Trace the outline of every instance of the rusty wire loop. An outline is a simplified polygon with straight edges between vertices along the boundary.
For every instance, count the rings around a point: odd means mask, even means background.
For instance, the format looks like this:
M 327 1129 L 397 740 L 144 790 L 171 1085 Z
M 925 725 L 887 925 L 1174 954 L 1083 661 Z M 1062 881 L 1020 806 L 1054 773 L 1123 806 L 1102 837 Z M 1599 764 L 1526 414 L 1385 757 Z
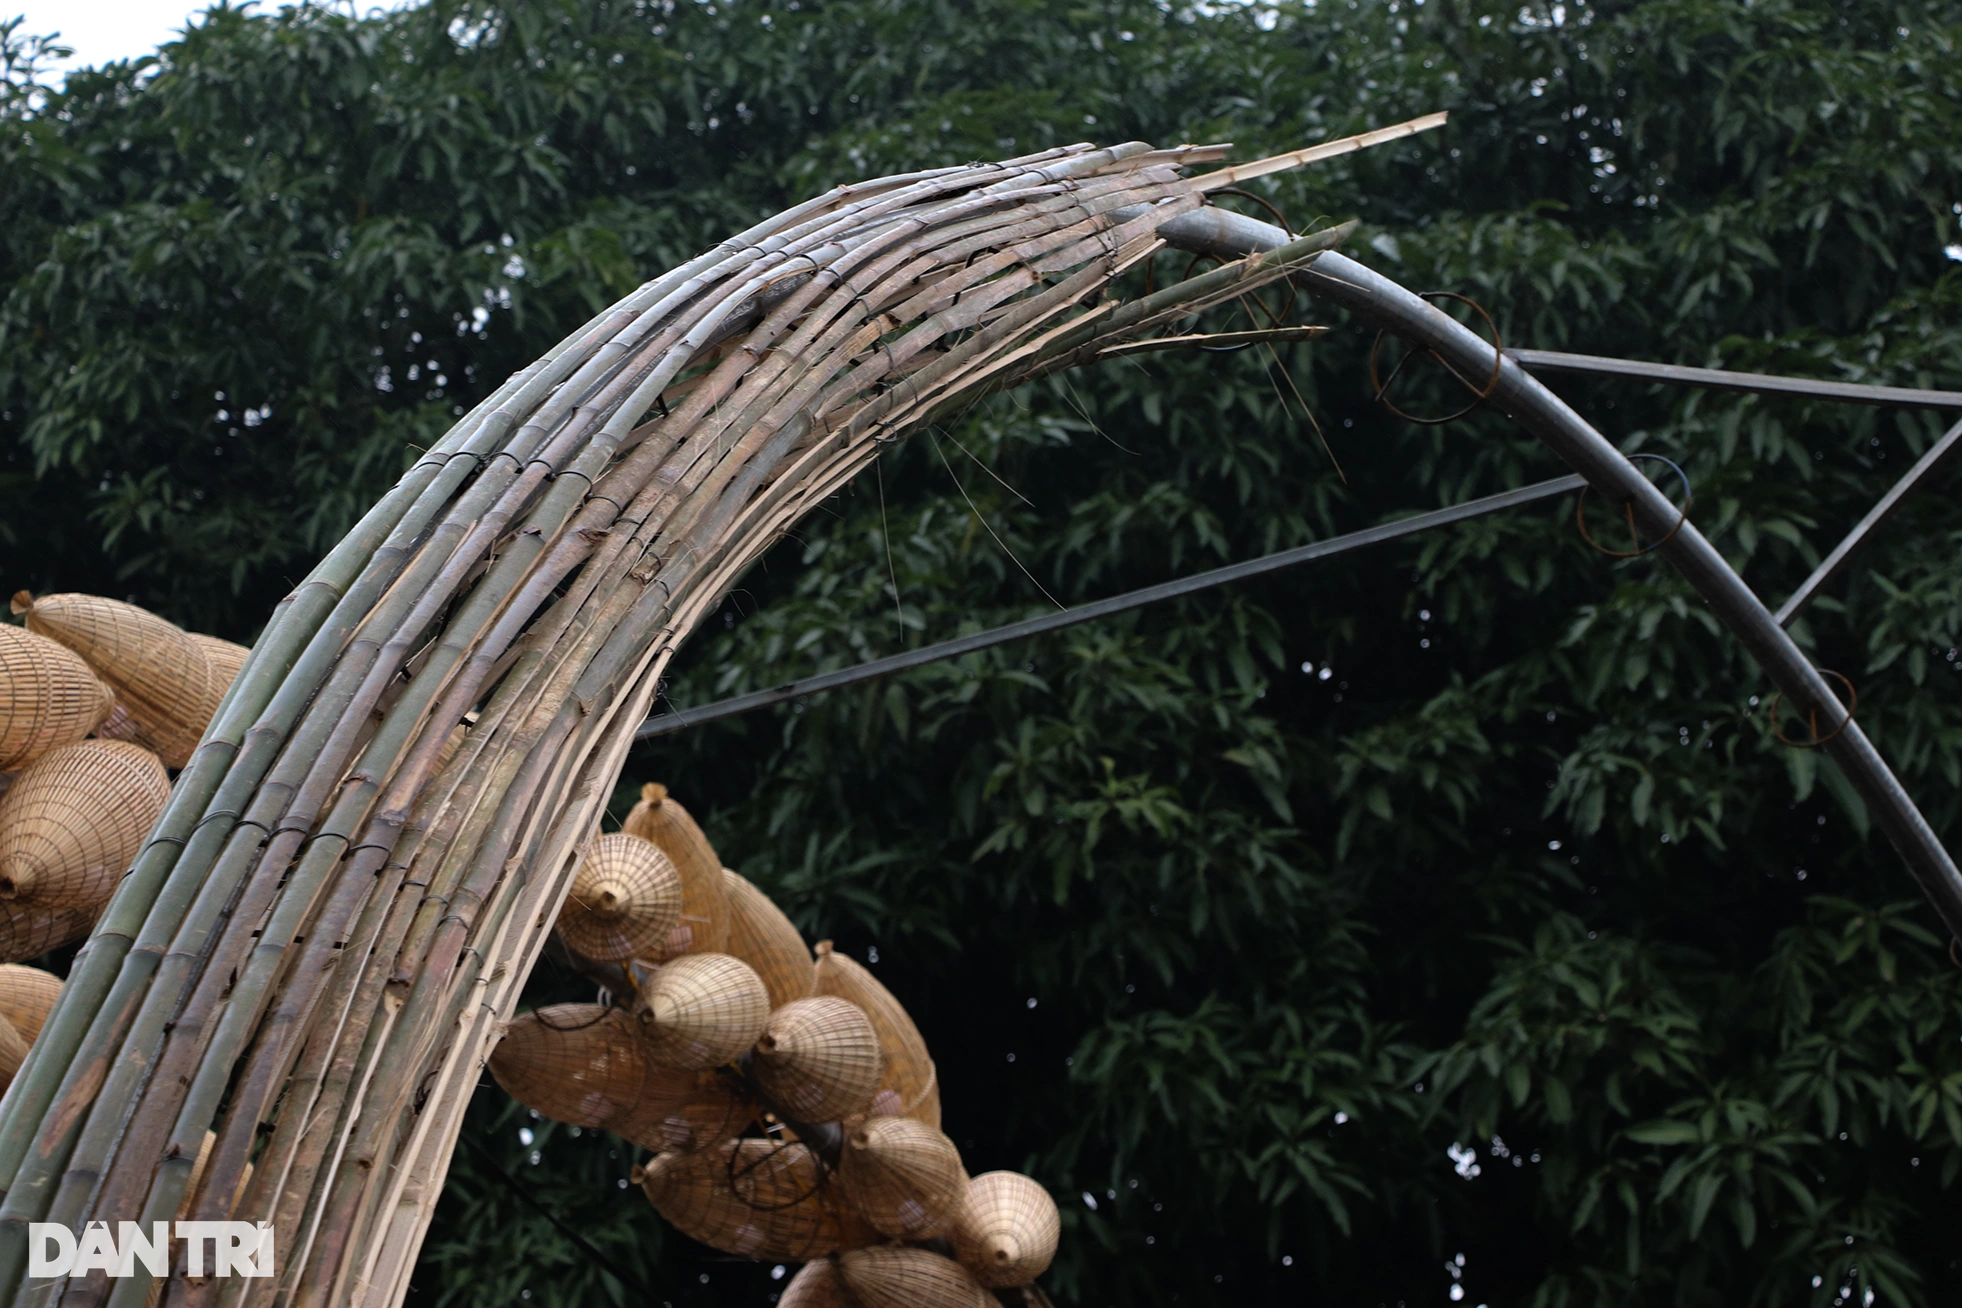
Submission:
M 1843 674 L 1829 669 L 1819 668 L 1821 674 L 1836 680 L 1846 687 L 1848 694 L 1845 715 L 1838 725 L 1823 737 L 1819 735 L 1818 715 L 1816 709 L 1808 711 L 1807 718 L 1812 737 L 1810 741 L 1794 740 L 1785 735 L 1779 723 L 1779 709 L 1782 702 L 1782 691 L 1775 691 L 1768 706 L 1768 720 L 1772 736 L 1787 747 L 1806 749 L 1819 747 L 1840 735 L 1853 720 L 1857 705 L 1857 687 Z
M 1368 362 L 1368 370 L 1374 399 L 1396 416 L 1412 423 L 1429 426 L 1448 424 L 1469 414 L 1491 397 L 1499 383 L 1504 357 L 1504 348 L 1501 334 L 1494 319 L 1478 302 L 1460 293 L 1444 291 L 1421 292 L 1424 300 L 1451 299 L 1465 304 L 1484 320 L 1490 332 L 1494 350 L 1492 375 L 1481 385 L 1476 385 L 1429 346 L 1405 354 L 1385 378 L 1379 374 L 1379 351 L 1387 332 L 1379 331 L 1373 340 Z M 1418 416 L 1405 412 L 1388 398 L 1389 389 L 1408 362 L 1420 353 L 1426 355 L 1443 367 L 1473 395 L 1471 402 L 1455 412 L 1439 417 Z
M 1283 210 L 1271 201 L 1250 191 L 1234 187 L 1225 187 L 1209 193 L 1206 203 L 1213 204 L 1218 196 L 1231 195 L 1246 199 L 1264 208 L 1274 219 L 1276 223 L 1292 240 L 1296 233 Z
M 1646 547 L 1642 545 L 1634 517 L 1633 500 L 1621 502 L 1635 548 L 1628 551 L 1611 550 L 1597 542 L 1589 531 L 1584 514 L 1585 502 L 1589 489 L 1584 485 L 1576 505 L 1576 523 L 1583 540 L 1596 551 L 1611 558 L 1636 558 L 1657 549 L 1678 534 L 1687 520 L 1687 513 L 1695 501 L 1690 482 L 1684 470 L 1672 460 L 1660 455 L 1639 453 L 1626 456 L 1630 461 L 1647 460 L 1663 463 L 1676 474 L 1683 487 L 1684 500 L 1680 507 L 1677 521 L 1664 536 Z

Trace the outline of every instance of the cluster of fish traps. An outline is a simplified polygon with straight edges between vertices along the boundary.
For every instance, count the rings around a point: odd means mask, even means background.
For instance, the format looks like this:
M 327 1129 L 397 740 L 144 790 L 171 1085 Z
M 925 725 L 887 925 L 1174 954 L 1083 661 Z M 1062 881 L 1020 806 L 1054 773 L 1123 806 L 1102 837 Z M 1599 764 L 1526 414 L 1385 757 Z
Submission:
M 921 1035 L 902 1005 L 867 969 L 820 941 L 814 956 L 796 927 L 764 893 L 721 862 L 684 807 L 651 784 L 618 832 L 590 842 L 556 925 L 562 944 L 585 972 L 618 964 L 623 993 L 612 1003 L 555 1005 L 515 1019 L 490 1059 L 491 1072 L 514 1098 L 554 1120 L 612 1131 L 657 1153 L 635 1176 L 653 1206 L 686 1235 L 741 1257 L 808 1263 L 787 1289 L 784 1302 L 969 1306 L 989 1302 L 983 1288 L 1027 1286 L 1050 1265 L 1061 1227 L 1056 1206 L 1038 1182 L 1009 1171 L 969 1178 L 955 1143 L 941 1131 L 938 1077 Z
M 169 787 L 168 769 L 186 763 L 248 651 L 229 642 L 186 631 L 134 605 L 88 595 L 52 595 L 40 601 L 21 591 L 11 605 L 25 626 L 0 623 L 0 1091 L 12 1082 L 61 991 L 61 977 L 22 964 L 85 937 L 165 805 Z

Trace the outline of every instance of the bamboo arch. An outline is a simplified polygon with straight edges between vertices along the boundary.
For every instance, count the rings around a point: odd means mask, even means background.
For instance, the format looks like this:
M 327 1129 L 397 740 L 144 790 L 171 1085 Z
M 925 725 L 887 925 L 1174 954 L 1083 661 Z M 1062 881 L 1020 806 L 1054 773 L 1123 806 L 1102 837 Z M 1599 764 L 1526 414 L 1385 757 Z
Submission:
M 640 288 L 506 383 L 415 464 L 277 611 L 74 968 L 60 1003 L 0 1108 L 0 1294 L 24 1305 L 144 1305 L 149 1276 L 27 1281 L 27 1223 L 205 1218 L 271 1223 L 279 1270 L 269 1279 L 187 1279 L 180 1254 L 164 1292 L 168 1305 L 394 1305 L 402 1300 L 478 1070 L 515 1004 L 574 873 L 574 846 L 593 829 L 672 651 L 766 547 L 909 430 L 985 394 L 1061 369 L 1283 276 L 1332 293 L 1371 318 L 1431 338 L 1474 373 L 1495 367 L 1490 347 L 1330 250 L 1347 229 L 1300 237 L 1200 206 L 1210 190 L 1442 124 L 1440 115 L 1273 159 L 1184 178 L 1180 170 L 1222 158 L 1223 147 L 1073 146 L 1013 160 L 928 171 L 842 187 L 766 221 Z M 1595 485 L 1653 518 L 1672 511 L 1601 437 L 1509 363 L 1502 396 Z M 1112 280 L 1168 243 L 1247 257 L 1138 300 L 1107 300 Z M 1751 630 L 1752 648 L 1801 707 L 1832 703 L 1796 650 Z M 1897 786 L 1891 835 L 1919 868 L 1933 839 Z M 1690 528 L 1669 556 L 1704 585 L 1714 553 Z

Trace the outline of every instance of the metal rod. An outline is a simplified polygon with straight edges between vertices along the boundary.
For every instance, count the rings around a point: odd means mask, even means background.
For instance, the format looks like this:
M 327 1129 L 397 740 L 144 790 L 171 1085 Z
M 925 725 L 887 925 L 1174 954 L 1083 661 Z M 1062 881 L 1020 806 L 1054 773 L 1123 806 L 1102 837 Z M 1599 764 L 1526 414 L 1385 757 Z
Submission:
M 1291 567 L 1580 490 L 1585 484 L 1581 477 L 1569 475 L 1230 565 L 1011 624 L 687 710 L 677 710 L 651 717 L 638 728 L 635 738 L 643 740 L 772 705 L 1102 618 L 1158 602 Z
M 1522 366 L 1541 372 L 1567 372 L 1617 376 L 1719 390 L 1804 397 L 1890 407 L 1962 409 L 1962 392 L 1891 387 L 1693 367 L 1544 350 L 1508 349 L 1505 354 Z
M 1877 527 L 1898 508 L 1908 494 L 1946 465 L 1958 449 L 1962 449 L 1962 421 L 1952 427 L 1904 474 L 1804 581 L 1778 611 L 1774 618 L 1779 626 L 1788 628 L 1805 610 L 1823 587 L 1836 577 Z
M 1293 277 L 1295 284 L 1346 307 L 1373 326 L 1393 330 L 1432 350 L 1464 376 L 1485 377 L 1500 365 L 1490 402 L 1548 445 L 1614 503 L 1626 505 L 1642 530 L 1659 542 L 1655 551 L 1677 568 L 1751 654 L 1798 713 L 1841 728 L 1820 746 L 1842 769 L 1952 934 L 1962 940 L 1962 872 L 1894 773 L 1824 679 L 1766 607 L 1693 524 L 1681 522 L 1678 509 L 1619 450 L 1523 367 L 1448 315 L 1405 288 L 1341 254 L 1330 250 Z M 1214 207 L 1167 221 L 1159 234 L 1179 248 L 1231 256 L 1273 248 L 1289 238 L 1279 227 Z

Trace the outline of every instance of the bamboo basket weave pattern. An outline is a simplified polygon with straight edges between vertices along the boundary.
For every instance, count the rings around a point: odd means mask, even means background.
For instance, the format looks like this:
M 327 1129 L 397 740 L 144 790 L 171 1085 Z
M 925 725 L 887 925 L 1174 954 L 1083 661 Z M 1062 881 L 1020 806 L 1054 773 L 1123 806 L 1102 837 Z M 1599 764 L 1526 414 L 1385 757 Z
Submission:
M 54 750 L 22 774 L 0 800 L 0 898 L 28 901 L 50 909 L 100 907 L 131 863 L 168 798 L 169 780 L 157 758 L 144 748 L 125 742 L 90 740 Z
M 0 965 L 0 1019 L 6 1020 L 30 1044 L 35 1040 L 61 992 L 63 981 L 58 977 L 42 969 L 8 963 Z
M 858 1308 L 1000 1308 L 999 1304 L 959 1263 L 926 1249 L 892 1245 L 850 1250 L 837 1259 L 840 1277 Z
M 870 1108 L 875 1115 L 912 1117 L 937 1128 L 941 1122 L 940 1099 L 935 1069 L 922 1036 L 904 1007 L 868 970 L 850 958 L 835 952 L 831 941 L 821 941 L 816 948 L 815 983 L 816 993 L 847 999 L 866 1013 L 878 1035 L 884 1061 L 880 1087 Z
M 25 615 L 28 630 L 51 637 L 81 655 L 111 688 L 132 725 L 130 739 L 155 751 L 169 768 L 183 768 L 202 737 L 228 685 L 217 685 L 209 655 L 188 633 L 162 618 L 134 605 L 94 596 L 65 593 L 35 598 L 24 590 L 13 597 L 13 612 Z
M 815 983 L 812 954 L 796 927 L 766 894 L 736 872 L 723 869 L 731 915 L 727 952 L 751 965 L 765 983 L 773 1009 L 812 995 Z
M 387 1308 L 402 1301 L 482 1064 L 513 1013 L 674 653 L 775 541 L 870 467 L 886 446 L 991 394 L 1070 367 L 1305 269 L 1346 232 L 1330 228 L 1129 299 L 1121 282 L 1199 214 L 1207 193 L 1313 158 L 1313 152 L 1187 177 L 1224 149 L 1083 144 L 842 186 L 762 221 L 630 293 L 506 382 L 435 442 L 278 607 L 99 923 L 0 1112 L 0 1303 L 22 1293 L 30 1221 L 169 1221 L 192 1194 L 192 1218 L 272 1223 L 281 1255 L 277 1276 L 223 1288 L 246 1308 Z M 909 1023 L 879 1032 L 888 1063 L 920 1097 L 890 1089 L 894 1106 L 937 1121 L 931 1064 Z M 702 840 L 704 910 L 687 903 L 688 860 L 677 856 L 693 950 L 724 948 L 729 913 L 720 864 Z M 79 1302 L 141 1303 L 148 1272 L 117 1283 L 91 1270 L 63 1291 Z M 156 697 L 206 695 L 186 717 L 201 731 L 215 699 L 208 677 L 150 687 Z M 134 609 L 166 645 L 211 661 L 170 625 Z M 105 667 L 112 633 L 89 631 L 92 667 L 124 697 Z M 770 1003 L 763 982 L 748 973 L 759 1011 L 734 1056 L 760 1032 Z M 31 606 L 30 630 L 70 617 L 51 599 Z M 123 679 L 158 650 L 115 646 Z M 216 1136 L 200 1187 L 187 1186 L 206 1131 Z M 473 724 L 446 764 L 438 760 L 463 721 Z M 881 1026 L 874 999 L 842 992 Z M 121 704 L 148 731 L 148 702 Z
M 558 930 L 570 947 L 592 959 L 616 963 L 649 954 L 664 943 L 679 920 L 682 908 L 682 884 L 673 862 L 657 845 L 633 835 L 616 833 L 599 836 L 587 847 L 579 872 L 557 921 Z
M 100 724 L 114 706 L 113 694 L 81 657 L 49 638 L 0 622 L 0 773 L 22 769 L 53 749 L 82 740 Z
M 635 804 L 622 824 L 623 832 L 652 842 L 672 859 L 680 875 L 683 889 L 683 908 L 674 939 L 649 957 L 658 962 L 685 953 L 721 953 L 728 947 L 730 927 L 730 906 L 719 859 L 691 814 L 658 783 L 643 785 L 641 800 Z
M 968 1187 L 966 1199 L 950 1237 L 958 1258 L 985 1286 L 1008 1287 L 1030 1284 L 1046 1270 L 1054 1258 L 1060 1234 L 1060 1217 L 1053 1199 L 1039 1183 L 1018 1173 L 998 1170 L 973 1178 Z
M 695 1154 L 667 1153 L 654 1158 L 642 1171 L 641 1186 L 658 1212 L 684 1234 L 724 1251 L 755 1259 L 808 1260 L 838 1251 L 854 1240 L 856 1224 L 829 1203 L 825 1173 L 814 1155 L 801 1143 L 782 1144 L 770 1139 L 744 1138 Z

